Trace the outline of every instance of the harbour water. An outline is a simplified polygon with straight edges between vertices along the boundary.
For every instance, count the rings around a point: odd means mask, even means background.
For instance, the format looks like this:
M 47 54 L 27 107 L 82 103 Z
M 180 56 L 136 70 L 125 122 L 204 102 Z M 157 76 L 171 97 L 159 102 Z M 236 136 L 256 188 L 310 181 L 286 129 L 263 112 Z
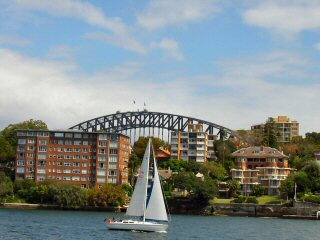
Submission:
M 171 239 L 187 239 L 242 240 L 268 240 L 272 239 L 283 240 L 316 240 L 320 239 L 320 221 L 310 220 L 295 220 L 268 218 L 230 217 L 204 216 L 176 215 L 171 216 L 172 219 L 167 233 L 150 233 L 118 231 L 109 231 L 106 226 L 103 220 L 107 217 L 123 218 L 125 216 L 121 213 L 71 211 L 42 210 L 0 209 L 0 239 L 10 240 L 13 239 L 37 239 L 41 240 L 66 239 L 100 239 L 139 240 L 150 239 L 154 240 Z

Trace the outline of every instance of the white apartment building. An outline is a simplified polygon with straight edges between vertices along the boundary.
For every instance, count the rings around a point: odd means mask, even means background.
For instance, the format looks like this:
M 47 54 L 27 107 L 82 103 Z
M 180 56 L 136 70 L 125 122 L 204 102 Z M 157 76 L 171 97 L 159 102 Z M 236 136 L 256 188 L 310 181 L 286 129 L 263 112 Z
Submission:
M 203 124 L 188 124 L 188 132 L 171 132 L 171 153 L 172 151 L 171 157 L 174 159 L 189 160 L 193 160 L 202 163 L 206 161 L 212 161 L 216 158 L 214 151 L 214 140 L 216 139 L 216 135 L 210 135 L 203 130 Z

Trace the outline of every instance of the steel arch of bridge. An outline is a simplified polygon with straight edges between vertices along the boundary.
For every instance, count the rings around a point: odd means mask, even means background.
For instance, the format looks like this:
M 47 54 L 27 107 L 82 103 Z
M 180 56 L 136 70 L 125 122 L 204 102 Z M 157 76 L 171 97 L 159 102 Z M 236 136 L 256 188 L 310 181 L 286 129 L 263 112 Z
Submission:
M 173 114 L 157 112 L 141 111 L 137 112 L 116 112 L 118 113 L 103 116 L 86 121 L 73 126 L 69 129 L 78 130 L 92 132 L 97 131 L 104 130 L 108 132 L 124 132 L 128 130 L 135 129 L 141 129 L 148 128 L 152 128 L 165 129 L 169 131 L 179 131 L 183 132 L 187 131 L 188 125 L 189 123 L 198 124 L 196 123 L 203 124 L 205 132 L 207 132 L 210 134 L 216 134 L 220 136 L 239 137 L 237 133 L 230 129 L 220 125 L 207 121 L 191 117 Z

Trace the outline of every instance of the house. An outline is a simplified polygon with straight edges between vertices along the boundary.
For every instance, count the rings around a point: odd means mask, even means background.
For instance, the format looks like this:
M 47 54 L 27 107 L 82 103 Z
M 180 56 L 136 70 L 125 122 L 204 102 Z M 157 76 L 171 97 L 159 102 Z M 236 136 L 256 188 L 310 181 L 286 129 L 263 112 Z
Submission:
M 290 174 L 294 172 L 294 169 L 290 168 L 288 164 L 288 157 L 278 150 L 274 148 L 262 146 L 255 146 L 253 147 L 243 148 L 234 152 L 231 156 L 234 161 L 237 167 L 231 170 L 232 179 L 240 182 L 241 186 L 241 191 L 243 195 L 247 196 L 251 193 L 255 186 L 259 184 L 264 187 L 268 195 L 280 195 L 279 188 L 281 186 L 281 182 L 287 178 Z

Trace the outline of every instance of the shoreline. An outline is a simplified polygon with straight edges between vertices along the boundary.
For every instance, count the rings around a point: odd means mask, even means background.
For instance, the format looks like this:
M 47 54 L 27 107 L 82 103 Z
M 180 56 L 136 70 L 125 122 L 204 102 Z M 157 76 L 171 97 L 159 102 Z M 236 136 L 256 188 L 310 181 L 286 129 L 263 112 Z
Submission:
M 123 212 L 127 211 L 125 207 L 100 207 L 90 206 L 75 208 L 60 207 L 59 205 L 43 204 L 39 204 L 21 203 L 0 203 L 0 209 L 31 209 L 29 210 L 36 209 L 56 210 L 62 210 L 81 211 L 97 211 L 116 212 Z
M 315 220 L 320 220 L 320 215 L 317 219 L 317 216 L 309 213 L 312 211 L 316 211 L 314 208 L 310 210 L 303 207 L 284 207 L 286 210 L 284 215 L 282 211 L 272 211 L 272 215 L 270 211 L 269 211 L 272 206 L 268 205 L 246 204 L 221 204 L 224 206 L 220 206 L 212 212 L 212 206 L 207 207 L 205 212 L 201 211 L 193 212 L 185 211 L 175 211 L 171 213 L 175 214 L 190 215 L 223 216 L 233 216 L 248 217 L 271 218 L 296 219 Z M 79 208 L 69 208 L 61 207 L 57 205 L 42 204 L 16 203 L 0 203 L 0 209 L 12 209 L 49 210 L 55 210 L 78 211 L 95 211 L 99 212 L 103 211 L 108 212 L 125 212 L 127 207 L 98 207 L 90 206 Z M 256 209 L 268 209 L 268 212 L 262 211 Z M 273 207 L 278 208 L 282 206 L 277 205 Z M 253 211 L 248 209 L 254 209 L 254 213 Z M 320 210 L 320 206 L 318 209 Z

